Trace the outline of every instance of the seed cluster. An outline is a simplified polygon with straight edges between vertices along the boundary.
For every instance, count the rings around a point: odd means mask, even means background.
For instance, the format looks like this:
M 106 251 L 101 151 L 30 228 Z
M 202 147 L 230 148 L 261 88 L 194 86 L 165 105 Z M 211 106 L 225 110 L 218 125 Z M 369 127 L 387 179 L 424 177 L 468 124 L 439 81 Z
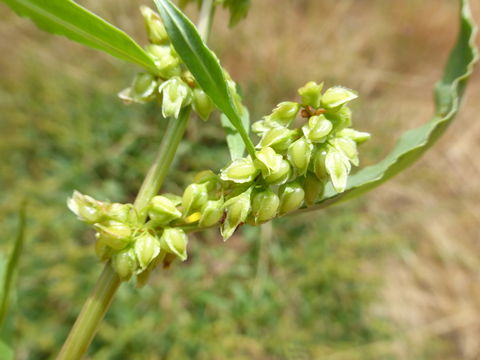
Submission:
M 330 179 L 336 192 L 344 192 L 351 166 L 359 163 L 357 145 L 369 139 L 370 134 L 351 129 L 352 114 L 347 103 L 357 97 L 356 92 L 342 87 L 331 87 L 322 94 L 323 85 L 310 82 L 300 89 L 301 102 L 282 102 L 270 114 L 252 125 L 253 131 L 261 137 L 254 158 L 249 156 L 233 160 L 218 173 L 208 170 L 198 173 L 182 195 L 164 194 L 153 197 L 145 211 L 146 216 L 140 217 L 132 204 L 106 203 L 75 192 L 68 202 L 69 208 L 83 221 L 93 225 L 96 231 L 96 253 L 103 260 L 110 260 L 123 281 L 137 274 L 138 284 L 143 284 L 154 267 L 160 263 L 167 266 L 177 258 L 186 261 L 188 237 L 183 229 L 187 227 L 204 228 L 219 225 L 224 240 L 230 238 L 236 229 L 244 223 L 258 225 L 296 210 L 302 206 L 310 206 L 321 197 L 326 183 Z

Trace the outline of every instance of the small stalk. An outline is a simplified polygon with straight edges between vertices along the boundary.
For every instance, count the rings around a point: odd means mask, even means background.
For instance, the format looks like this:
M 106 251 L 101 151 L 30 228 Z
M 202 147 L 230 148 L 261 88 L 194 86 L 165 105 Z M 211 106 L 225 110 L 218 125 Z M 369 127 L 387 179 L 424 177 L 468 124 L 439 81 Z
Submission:
M 214 0 L 203 0 L 199 15 L 199 19 L 197 27 L 203 41 L 206 43 L 209 37 L 212 25 L 215 9 Z

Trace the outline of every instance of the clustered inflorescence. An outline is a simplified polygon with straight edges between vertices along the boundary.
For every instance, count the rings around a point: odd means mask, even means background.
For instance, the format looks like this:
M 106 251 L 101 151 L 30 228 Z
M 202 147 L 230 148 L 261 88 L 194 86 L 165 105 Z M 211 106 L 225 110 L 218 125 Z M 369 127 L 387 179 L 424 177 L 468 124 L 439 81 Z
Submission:
M 102 261 L 110 261 L 122 280 L 127 280 L 136 274 L 139 285 L 144 284 L 153 268 L 162 262 L 165 267 L 176 259 L 186 260 L 188 239 L 186 231 L 219 226 L 224 240 L 230 238 L 236 229 L 243 224 L 258 225 L 296 210 L 303 206 L 311 206 L 322 197 L 326 183 L 330 180 L 335 190 L 340 193 L 346 189 L 347 180 L 352 165 L 358 166 L 359 162 L 357 146 L 370 138 L 370 134 L 352 129 L 352 113 L 347 103 L 358 97 L 356 93 L 344 87 L 332 87 L 323 92 L 323 84 L 311 82 L 299 89 L 300 102 L 281 102 L 271 114 L 252 124 L 252 130 L 261 138 L 255 150 L 255 157 L 249 156 L 233 160 L 218 173 L 208 170 L 198 173 L 182 195 L 164 194 L 153 197 L 145 209 L 137 209 L 131 204 L 101 202 L 76 191 L 68 201 L 68 207 L 83 221 L 92 225 L 96 231 L 96 253 Z M 192 106 L 202 118 L 207 119 L 214 107 L 210 99 L 197 85 L 191 74 L 186 70 L 170 44 L 164 27 L 157 14 L 145 6 L 142 11 L 146 21 L 150 41 L 149 52 L 157 58 L 160 76 L 143 73 L 137 75 L 131 87 L 121 92 L 121 99 L 143 103 L 157 97 L 161 101 L 163 115 L 176 118 L 183 107 Z M 235 83 L 229 79 L 229 85 L 240 109 L 240 100 L 235 91 Z

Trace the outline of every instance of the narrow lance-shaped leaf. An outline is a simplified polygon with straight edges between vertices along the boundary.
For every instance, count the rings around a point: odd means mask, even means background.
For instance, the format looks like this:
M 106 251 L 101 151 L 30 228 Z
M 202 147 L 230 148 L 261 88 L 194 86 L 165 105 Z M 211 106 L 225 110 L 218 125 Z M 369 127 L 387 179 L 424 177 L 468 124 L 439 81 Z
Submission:
M 455 46 L 451 53 L 442 79 L 437 85 L 435 91 L 436 102 L 435 115 L 431 120 L 422 126 L 411 130 L 402 135 L 393 151 L 383 160 L 379 163 L 365 168 L 349 178 L 346 191 L 340 194 L 336 194 L 331 185 L 327 187 L 324 197 L 314 206 L 301 210 L 306 211 L 318 209 L 351 199 L 364 193 L 382 184 L 415 162 L 435 143 L 455 117 L 458 112 L 467 81 L 472 73 L 475 64 L 478 60 L 478 50 L 475 45 L 475 41 L 477 29 L 472 17 L 468 0 L 460 0 L 460 32 Z
M 72 1 L 68 0 L 1 0 L 13 9 L 18 15 L 30 18 L 39 28 L 51 33 L 64 36 L 81 44 L 103 51 L 123 60 L 137 64 L 150 71 L 156 73 L 156 67 L 152 58 L 133 40 L 129 36 L 119 29 Z
M 228 118 L 242 138 L 246 146 L 248 152 L 253 158 L 255 155 L 255 150 L 246 130 L 242 124 L 241 116 L 235 106 L 231 95 L 228 89 L 228 85 L 222 68 L 215 54 L 207 47 L 193 24 L 170 0 L 154 0 L 175 49 L 200 86 L 210 97 L 215 104 Z
M 245 149 L 245 145 L 240 135 L 236 129 L 230 122 L 226 116 L 223 113 L 221 116 L 221 122 L 226 134 L 226 139 L 231 158 L 232 161 L 240 158 L 244 156 Z M 244 107 L 242 117 L 242 126 L 246 129 L 247 133 L 250 126 L 250 119 L 248 110 Z

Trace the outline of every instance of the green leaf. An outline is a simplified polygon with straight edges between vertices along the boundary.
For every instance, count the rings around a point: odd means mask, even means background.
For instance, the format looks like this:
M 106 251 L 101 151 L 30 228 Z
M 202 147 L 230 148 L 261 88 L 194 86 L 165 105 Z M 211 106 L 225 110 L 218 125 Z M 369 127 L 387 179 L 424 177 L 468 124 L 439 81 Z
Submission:
M 1 275 L 0 282 L 0 329 L 2 326 L 7 314 L 11 290 L 14 285 L 14 276 L 18 267 L 19 259 L 22 253 L 24 240 L 26 218 L 25 213 L 25 204 L 22 205 L 19 211 L 19 224 L 17 236 L 14 243 L 12 251 L 6 263 L 0 270 Z
M 227 117 L 223 114 L 221 114 L 221 123 L 225 131 L 226 135 L 226 139 L 231 158 L 232 161 L 243 157 L 245 150 L 245 145 L 240 135 L 236 129 L 230 122 Z M 244 107 L 242 118 L 241 117 L 243 127 L 248 131 L 250 126 L 250 118 L 248 110 Z
M 96 49 L 103 51 L 123 60 L 137 64 L 154 73 L 157 71 L 153 60 L 138 44 L 122 31 L 74 2 L 69 0 L 0 0 L 4 2 L 9 6 L 20 16 L 28 17 L 40 28 L 51 33 L 64 36 L 72 40 Z
M 468 79 L 472 73 L 475 64 L 478 60 L 478 50 L 475 45 L 475 41 L 477 29 L 472 17 L 468 0 L 460 0 L 460 31 L 456 44 L 451 53 L 442 79 L 436 86 L 435 92 L 436 104 L 434 117 L 422 126 L 411 130 L 402 135 L 393 151 L 383 160 L 379 163 L 365 168 L 349 178 L 346 191 L 340 194 L 336 194 L 331 185 L 327 187 L 324 197 L 315 205 L 302 211 L 308 211 L 326 207 L 358 196 L 382 184 L 411 165 L 423 155 L 441 136 L 458 113 L 462 98 Z
M 189 19 L 169 0 L 154 0 L 172 43 L 176 51 L 195 78 L 198 83 L 205 93 L 208 94 L 217 107 L 226 115 L 243 140 L 250 155 L 254 158 L 255 152 L 253 144 L 246 130 L 243 126 L 241 116 L 228 89 L 228 85 L 222 68 L 216 56 L 204 43 L 195 27 Z

